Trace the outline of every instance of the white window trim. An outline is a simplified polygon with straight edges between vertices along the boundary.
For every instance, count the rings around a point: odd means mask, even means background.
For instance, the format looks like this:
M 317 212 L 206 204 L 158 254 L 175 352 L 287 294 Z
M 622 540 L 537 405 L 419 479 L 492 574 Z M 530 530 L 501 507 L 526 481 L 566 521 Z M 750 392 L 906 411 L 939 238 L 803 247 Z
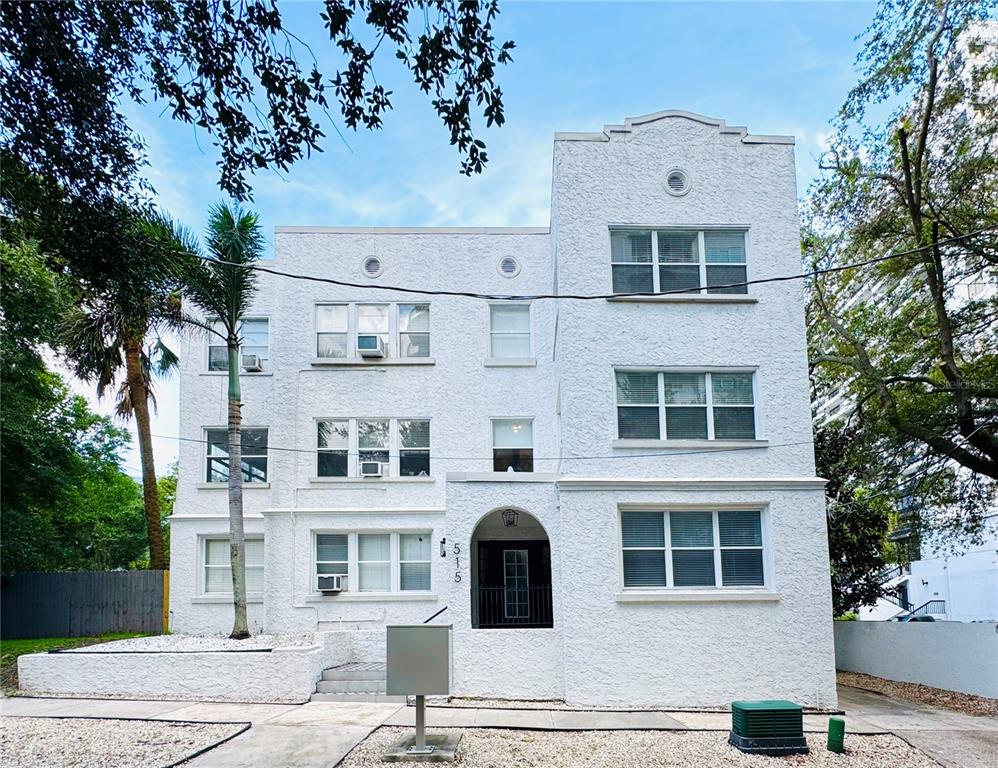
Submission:
M 433 420 L 428 417 L 416 416 L 395 417 L 383 416 L 366 416 L 356 417 L 334 416 L 325 416 L 313 418 L 313 443 L 316 453 L 312 467 L 312 481 L 316 483 L 331 482 L 360 482 L 366 484 L 391 481 L 402 482 L 433 482 Z M 387 472 L 382 478 L 364 478 L 360 476 L 359 422 L 367 421 L 389 421 L 389 430 L 387 451 L 389 455 Z M 430 446 L 426 449 L 404 449 L 408 450 L 424 450 L 430 457 L 431 474 L 425 477 L 417 476 L 400 476 L 400 450 L 403 450 L 399 428 L 399 421 L 430 421 Z M 348 421 L 347 476 L 319 476 L 318 471 L 318 458 L 320 450 L 318 443 L 318 423 L 328 421 Z
M 611 301 L 650 301 L 740 303 L 754 303 L 758 300 L 752 293 L 753 285 L 746 286 L 746 294 L 719 294 L 707 292 L 706 271 L 707 265 L 704 238 L 705 232 L 740 232 L 744 234 L 744 242 L 746 281 L 752 281 L 751 228 L 747 225 L 677 225 L 673 226 L 653 225 L 611 225 L 608 230 L 610 238 L 615 231 L 651 232 L 653 293 L 660 293 L 660 279 L 658 241 L 657 232 L 662 231 L 681 232 L 697 232 L 697 238 L 700 280 L 700 289 L 694 292 L 670 294 L 662 296 L 616 296 L 607 300 Z M 609 284 L 609 293 L 614 294 L 612 265 L 634 264 L 646 266 L 647 262 L 612 262 L 612 251 L 610 257 Z
M 345 365 L 431 365 L 435 362 L 432 355 L 425 357 L 401 357 L 399 353 L 401 348 L 399 309 L 400 305 L 427 305 L 429 313 L 429 330 L 425 333 L 429 336 L 431 353 L 433 348 L 433 304 L 429 301 L 399 301 L 395 302 L 357 301 L 331 301 L 314 301 L 312 310 L 311 363 L 314 367 Z M 388 306 L 388 341 L 384 358 L 362 358 L 357 349 L 358 325 L 358 306 Z M 347 310 L 346 350 L 348 355 L 344 358 L 328 357 L 319 357 L 318 352 L 318 308 L 323 306 L 345 306 Z
M 532 302 L 526 301 L 518 302 L 496 301 L 487 304 L 486 352 L 485 367 L 529 367 L 536 366 L 536 360 L 534 348 L 534 323 Z M 528 323 L 528 354 L 524 357 L 516 358 L 494 357 L 492 345 L 493 336 L 497 334 L 492 330 L 492 308 L 496 306 L 523 306 L 527 307 Z M 499 335 L 512 335 L 499 333 Z
M 759 368 L 753 367 L 613 367 L 612 372 L 612 382 L 614 397 L 612 448 L 657 447 L 700 447 L 717 449 L 732 447 L 755 448 L 768 446 L 768 441 L 763 433 L 763 424 L 759 399 Z M 667 408 L 685 406 L 666 406 L 664 394 L 664 374 L 705 374 L 706 404 L 691 407 L 705 407 L 707 411 L 707 438 L 681 439 L 668 439 L 667 434 Z M 714 436 L 714 419 L 711 374 L 751 374 L 752 385 L 754 438 L 748 439 L 725 438 L 717 441 Z M 617 402 L 616 372 L 629 373 L 657 373 L 657 386 L 659 426 L 660 438 L 620 438 L 618 407 L 641 407 L 652 409 L 652 405 L 630 405 Z M 720 405 L 716 407 L 749 407 L 744 405 Z
M 747 599 L 780 599 L 774 588 L 774 570 L 770 528 L 771 518 L 768 504 L 749 503 L 743 504 L 687 505 L 650 506 L 644 505 L 622 505 L 618 508 L 616 541 L 620 590 L 618 596 L 618 602 L 657 602 L 657 596 L 672 596 L 679 601 L 711 601 L 715 596 L 722 601 L 727 596 L 743 596 Z M 708 511 L 712 513 L 715 586 L 674 586 L 671 539 L 670 512 Z M 762 549 L 763 584 L 746 586 L 723 586 L 722 581 L 718 512 L 725 511 L 752 511 L 760 514 L 761 547 L 742 547 L 746 549 Z M 630 549 L 661 551 L 666 562 L 666 586 L 625 586 L 622 514 L 629 511 L 658 512 L 663 515 L 664 537 L 664 547 L 627 547 Z M 739 549 L 739 547 L 726 547 L 723 549 Z M 637 599 L 627 599 L 631 594 Z M 640 598 L 649 595 L 647 601 Z
M 306 594 L 310 600 L 332 601 L 357 600 L 409 599 L 420 600 L 437 597 L 434 592 L 433 555 L 432 539 L 434 534 L 432 530 L 415 528 L 389 529 L 378 528 L 366 529 L 314 528 L 310 535 L 310 581 Z M 317 537 L 321 534 L 346 535 L 348 546 L 347 577 L 347 591 L 335 596 L 325 596 L 316 589 L 318 576 L 317 561 Z M 359 550 L 358 535 L 390 535 L 390 591 L 359 591 Z M 424 535 L 431 539 L 430 564 L 430 590 L 400 590 L 400 542 L 398 537 L 402 534 L 413 534 Z M 410 562 L 427 562 L 425 561 L 406 561 Z
M 219 488 L 224 488 L 228 487 L 228 482 L 211 482 L 207 480 L 208 474 L 208 452 L 209 446 L 207 432 L 211 430 L 228 430 L 227 425 L 208 425 L 202 427 L 201 434 L 202 438 L 200 482 L 197 487 L 206 489 Z M 266 430 L 268 443 L 266 481 L 242 481 L 242 488 L 269 488 L 272 478 L 272 457 L 269 446 L 271 436 L 269 427 L 265 425 L 244 424 L 240 426 L 241 431 L 247 430 L 260 429 Z M 249 454 L 250 457 L 258 457 L 260 454 Z
M 206 560 L 207 541 L 230 541 L 230 536 L 224 532 L 217 534 L 199 534 L 197 538 L 197 564 L 198 570 L 196 579 L 195 602 L 223 602 L 232 603 L 232 592 L 206 592 L 206 570 L 208 566 Z M 247 601 L 256 603 L 263 602 L 263 592 L 247 592 Z M 260 534 L 246 534 L 244 537 L 245 541 L 257 540 L 264 541 L 264 536 Z M 266 555 L 265 553 L 263 567 L 264 575 L 264 585 L 266 578 Z
M 535 417 L 531 416 L 494 416 L 489 418 L 489 437 L 490 451 L 492 454 L 489 458 L 490 467 L 494 467 L 496 445 L 495 442 L 494 423 L 497 421 L 526 421 L 530 422 L 531 428 L 531 440 L 529 445 L 513 446 L 505 446 L 499 450 L 513 449 L 520 450 L 529 449 L 536 452 L 534 431 Z M 492 473 L 501 475 L 510 474 L 526 475 L 531 476 L 536 473 L 537 465 L 537 461 L 536 457 L 532 455 L 534 468 L 534 472 L 507 473 L 509 472 Z
M 202 354 L 201 375 L 228 376 L 227 370 L 213 370 L 209 369 L 210 353 L 210 346 L 226 346 L 226 342 L 218 343 L 211 343 L 219 341 L 219 337 L 208 331 L 203 346 Z M 272 359 L 271 353 L 273 348 L 272 337 L 272 317 L 268 314 L 253 314 L 245 317 L 241 320 L 267 320 L 268 330 L 267 356 L 263 358 L 266 363 Z M 240 376 L 272 376 L 274 372 L 265 370 L 260 372 L 243 371 L 240 363 Z M 204 320 L 210 324 L 218 322 L 217 318 L 209 317 Z M 242 346 L 240 346 L 240 356 L 242 353 Z

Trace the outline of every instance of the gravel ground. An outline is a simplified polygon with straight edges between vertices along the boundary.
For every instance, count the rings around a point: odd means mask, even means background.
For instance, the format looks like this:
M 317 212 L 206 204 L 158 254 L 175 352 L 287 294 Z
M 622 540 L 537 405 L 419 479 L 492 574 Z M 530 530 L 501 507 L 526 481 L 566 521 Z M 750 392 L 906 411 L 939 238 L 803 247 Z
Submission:
M 886 695 L 900 700 L 948 709 L 975 716 L 998 716 L 998 699 L 957 692 L 911 683 L 893 681 L 864 674 L 839 671 L 836 680 L 841 684 Z
M 134 651 L 157 652 L 199 651 L 252 650 L 263 650 L 281 647 L 306 646 L 314 644 L 315 640 L 313 633 L 269 635 L 264 634 L 256 635 L 244 640 L 233 640 L 224 635 L 212 636 L 201 636 L 177 634 L 161 635 L 125 639 L 77 649 L 71 649 L 64 652 L 117 652 Z
M 643 768 L 713 768 L 742 767 L 807 766 L 848 768 L 938 768 L 938 763 L 894 736 L 846 736 L 847 752 L 841 755 L 828 752 L 820 738 L 811 736 L 811 754 L 777 758 L 747 755 L 728 745 L 726 732 L 611 731 L 599 732 L 553 732 L 465 729 L 456 763 L 472 768 L 502 768 L 535 766 L 546 768 L 618 768 L 622 766 L 639 766 Z M 341 768 L 382 768 L 381 756 L 392 742 L 411 729 L 381 728 L 356 747 L 341 764 Z
M 0 768 L 153 768 L 172 764 L 242 730 L 242 724 L 152 722 L 139 720 L 2 717 L 0 721 Z

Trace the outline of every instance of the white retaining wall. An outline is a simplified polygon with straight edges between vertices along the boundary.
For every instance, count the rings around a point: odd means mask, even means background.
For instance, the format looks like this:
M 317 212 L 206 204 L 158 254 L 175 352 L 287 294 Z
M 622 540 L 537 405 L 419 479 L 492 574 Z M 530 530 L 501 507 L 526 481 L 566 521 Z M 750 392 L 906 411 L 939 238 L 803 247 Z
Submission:
M 916 683 L 954 691 L 998 698 L 998 624 L 941 622 L 927 623 L 869 622 L 834 622 L 836 666 L 839 670 L 862 673 L 897 681 Z

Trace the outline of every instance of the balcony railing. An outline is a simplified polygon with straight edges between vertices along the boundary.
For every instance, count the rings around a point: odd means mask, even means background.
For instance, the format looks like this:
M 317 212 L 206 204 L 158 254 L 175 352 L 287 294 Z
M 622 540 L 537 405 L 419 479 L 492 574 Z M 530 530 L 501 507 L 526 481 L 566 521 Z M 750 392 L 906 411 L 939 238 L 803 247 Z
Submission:
M 533 585 L 524 587 L 502 586 L 492 586 L 476 587 L 472 589 L 474 616 L 476 620 L 474 626 L 480 628 L 549 628 L 553 626 L 552 594 L 552 585 Z

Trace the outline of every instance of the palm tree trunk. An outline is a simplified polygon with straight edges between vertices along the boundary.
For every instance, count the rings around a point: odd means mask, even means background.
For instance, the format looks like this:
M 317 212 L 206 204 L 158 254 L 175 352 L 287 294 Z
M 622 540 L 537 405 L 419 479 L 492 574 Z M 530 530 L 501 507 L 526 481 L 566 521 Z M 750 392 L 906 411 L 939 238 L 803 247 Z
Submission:
M 233 588 L 234 622 L 231 639 L 244 639 L 250 636 L 248 628 L 245 570 L 245 546 L 243 516 L 241 454 L 241 396 L 239 376 L 239 350 L 238 339 L 229 338 L 228 343 L 228 453 L 229 460 L 228 489 L 231 569 Z
M 154 570 L 163 570 L 167 568 L 164 545 L 160 503 L 154 464 L 147 385 L 141 359 L 143 335 L 129 334 L 124 341 L 126 377 L 130 400 L 135 420 L 140 450 L 144 509 L 146 521 L 149 550 L 149 567 Z

